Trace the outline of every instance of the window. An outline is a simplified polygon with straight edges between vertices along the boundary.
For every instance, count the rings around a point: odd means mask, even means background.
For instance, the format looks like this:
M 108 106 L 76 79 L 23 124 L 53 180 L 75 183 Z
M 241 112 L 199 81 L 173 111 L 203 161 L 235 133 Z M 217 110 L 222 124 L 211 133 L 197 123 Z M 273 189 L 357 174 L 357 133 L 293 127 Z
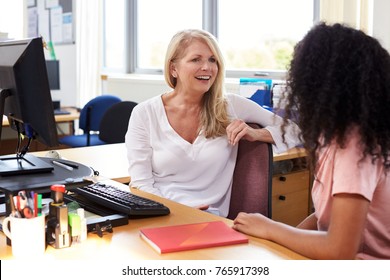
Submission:
M 238 2 L 235 0 L 224 0 L 219 2 L 218 19 L 219 19 L 218 32 L 218 37 L 226 62 L 226 68 L 230 70 L 247 70 L 253 72 L 262 72 L 257 75 L 266 75 L 271 70 L 286 70 L 286 66 L 290 61 L 294 46 L 305 34 L 313 26 L 313 0 L 307 0 L 290 1 L 280 0 L 242 0 Z
M 111 4 L 107 1 L 104 2 L 104 25 L 103 46 L 104 50 L 103 55 L 103 64 L 105 68 L 111 71 L 120 72 L 125 72 L 125 41 L 126 37 L 125 28 L 125 19 L 126 15 L 125 10 L 125 0 L 110 1 L 116 5 Z
M 289 61 L 295 44 L 312 27 L 318 8 L 319 0 L 243 0 L 239 1 L 231 0 L 164 0 L 121 0 L 128 4 L 120 9 L 126 10 L 127 21 L 125 31 L 128 35 L 127 43 L 116 45 L 124 50 L 112 50 L 106 45 L 105 67 L 110 69 L 109 64 L 123 64 L 116 69 L 126 69 L 126 72 L 145 73 L 162 73 L 166 48 L 173 34 L 182 29 L 191 28 L 202 28 L 211 32 L 218 38 L 227 63 L 227 76 L 238 76 L 284 72 Z M 123 25 L 124 21 L 120 19 L 123 14 L 118 11 L 110 19 L 106 18 L 106 34 L 113 33 L 118 38 L 118 34 L 111 30 L 122 30 L 117 25 Z M 107 11 L 109 6 L 116 5 L 118 1 L 106 1 L 105 2 Z M 123 58 L 119 62 L 118 58 Z
M 0 0 L 0 40 L 7 38 L 12 39 L 20 39 L 25 37 L 23 33 L 23 25 L 24 21 L 23 18 L 24 14 L 23 11 L 24 5 L 23 0 L 16 0 L 12 1 Z
M 173 34 L 182 29 L 193 28 L 202 29 L 202 1 L 196 0 L 163 0 L 143 0 L 138 2 L 138 63 L 137 68 L 142 69 L 161 69 L 164 64 L 165 54 L 167 46 Z

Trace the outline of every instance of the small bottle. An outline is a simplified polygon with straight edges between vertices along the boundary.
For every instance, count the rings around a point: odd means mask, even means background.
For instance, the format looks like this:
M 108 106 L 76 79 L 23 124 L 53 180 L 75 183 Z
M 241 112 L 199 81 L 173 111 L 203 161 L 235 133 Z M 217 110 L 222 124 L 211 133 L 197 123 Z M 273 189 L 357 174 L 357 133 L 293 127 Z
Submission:
M 54 42 L 50 41 L 48 43 L 48 47 L 50 54 L 50 56 L 52 60 L 56 60 L 56 56 L 53 43 Z
M 80 242 L 82 242 L 86 240 L 87 238 L 87 224 L 85 216 L 85 213 L 83 208 L 78 208 L 77 211 L 77 213 L 80 218 L 81 227 Z

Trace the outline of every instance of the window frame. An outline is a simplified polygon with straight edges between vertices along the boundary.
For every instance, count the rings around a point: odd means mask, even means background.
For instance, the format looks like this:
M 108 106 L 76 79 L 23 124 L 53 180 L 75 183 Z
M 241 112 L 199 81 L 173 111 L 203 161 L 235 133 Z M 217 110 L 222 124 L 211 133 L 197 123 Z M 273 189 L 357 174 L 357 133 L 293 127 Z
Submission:
M 124 47 L 126 51 L 125 64 L 125 71 L 129 74 L 140 74 L 163 75 L 163 69 L 139 68 L 138 63 L 138 0 L 125 0 L 126 27 L 125 28 L 126 38 Z M 218 38 L 218 8 L 219 0 L 202 0 L 202 28 L 208 31 Z M 264 77 L 272 79 L 283 79 L 287 71 L 271 69 L 245 70 L 236 70 L 226 69 L 226 77 L 229 78 L 250 77 L 254 76 L 260 77 Z M 313 25 L 319 21 L 320 17 L 320 0 L 313 0 Z

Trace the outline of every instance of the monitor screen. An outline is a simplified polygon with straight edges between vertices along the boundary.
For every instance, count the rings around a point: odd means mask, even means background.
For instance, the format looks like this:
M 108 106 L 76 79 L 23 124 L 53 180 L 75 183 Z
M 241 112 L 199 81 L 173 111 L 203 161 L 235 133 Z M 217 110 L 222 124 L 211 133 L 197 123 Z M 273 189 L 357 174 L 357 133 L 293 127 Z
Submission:
M 36 140 L 49 147 L 58 146 L 58 139 L 49 84 L 47 71 L 44 54 L 42 38 L 34 38 L 22 40 L 13 40 L 0 42 L 0 114 L 7 116 L 11 127 L 17 131 L 18 139 L 23 135 L 29 139 L 29 144 L 32 140 Z M 17 170 L 20 165 L 19 159 L 16 164 Z M 15 164 L 9 164 L 7 160 L 6 168 Z M 29 161 L 28 165 L 36 166 Z M 0 140 L 1 138 L 1 125 L 0 127 Z M 0 170 L 2 163 L 0 160 Z M 17 156 L 19 152 L 17 148 Z

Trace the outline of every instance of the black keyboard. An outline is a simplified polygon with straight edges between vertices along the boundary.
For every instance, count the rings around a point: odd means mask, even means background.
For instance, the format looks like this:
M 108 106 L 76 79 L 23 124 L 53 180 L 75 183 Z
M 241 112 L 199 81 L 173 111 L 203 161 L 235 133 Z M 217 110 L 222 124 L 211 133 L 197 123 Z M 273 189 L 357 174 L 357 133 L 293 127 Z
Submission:
M 58 109 L 54 109 L 54 115 L 66 115 L 70 114 L 70 112 L 65 110 Z
M 158 216 L 167 215 L 170 213 L 170 209 L 164 205 L 151 199 L 144 198 L 118 188 L 114 186 L 102 183 L 97 183 L 77 188 L 72 190 L 74 192 L 104 207 L 132 216 Z
M 104 216 L 108 216 L 116 214 L 118 214 L 118 211 L 113 210 L 113 209 L 102 206 L 102 205 L 92 201 L 84 196 L 72 192 L 68 192 L 64 194 L 64 200 L 66 204 L 69 204 L 73 202 L 77 203 L 77 205 L 81 208 L 85 209 L 85 210 L 101 216 L 104 217 Z

